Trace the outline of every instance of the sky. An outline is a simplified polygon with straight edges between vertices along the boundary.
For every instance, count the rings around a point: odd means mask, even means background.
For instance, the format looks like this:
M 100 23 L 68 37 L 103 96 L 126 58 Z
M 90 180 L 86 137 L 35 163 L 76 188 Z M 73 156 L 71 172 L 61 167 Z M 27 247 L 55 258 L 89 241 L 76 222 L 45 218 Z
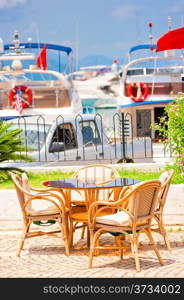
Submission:
M 0 36 L 6 44 L 13 40 L 13 32 L 17 29 L 20 33 L 22 41 L 26 41 L 30 36 L 34 42 L 45 42 L 56 43 L 72 47 L 79 59 L 93 55 L 102 55 L 108 57 L 124 57 L 127 55 L 129 48 L 138 44 L 148 42 L 150 33 L 148 23 L 152 22 L 153 25 L 152 30 L 154 42 L 168 30 L 168 16 L 172 17 L 172 29 L 184 26 L 184 0 L 0 0 Z

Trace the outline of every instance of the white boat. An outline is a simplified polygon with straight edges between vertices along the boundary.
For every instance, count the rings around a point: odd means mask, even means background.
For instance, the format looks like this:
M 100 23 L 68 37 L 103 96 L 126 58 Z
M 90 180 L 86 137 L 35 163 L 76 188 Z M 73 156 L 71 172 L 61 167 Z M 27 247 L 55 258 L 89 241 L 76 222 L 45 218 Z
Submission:
M 125 114 L 126 118 L 130 120 L 131 126 L 130 130 L 132 133 L 133 137 L 138 137 L 149 136 L 153 139 L 157 139 L 157 132 L 151 131 L 150 127 L 151 123 L 158 122 L 160 117 L 162 117 L 165 113 L 164 108 L 177 96 L 184 91 L 184 63 L 183 65 L 184 56 L 182 50 L 173 50 L 172 46 L 168 46 L 168 50 L 161 52 L 156 50 L 158 46 L 158 41 L 157 45 L 151 44 L 138 45 L 130 49 L 129 54 L 133 54 L 136 51 L 145 50 L 149 51 L 150 55 L 131 60 L 124 66 L 122 76 L 122 96 L 119 105 L 119 110 Z M 175 34 L 174 29 L 171 34 Z
M 27 115 L 51 115 L 76 114 L 82 112 L 82 104 L 72 81 L 67 80 L 67 75 L 60 71 L 61 63 L 61 54 L 65 54 L 67 56 L 67 60 L 72 50 L 71 48 L 59 45 L 44 43 L 34 43 L 30 40 L 25 43 L 20 43 L 19 33 L 15 31 L 13 43 L 4 45 L 2 39 L 0 43 L 0 116 Z M 59 61 L 59 66 L 58 71 L 48 68 L 38 67 L 36 63 L 38 60 L 38 56 L 45 47 L 47 52 L 51 51 L 56 53 Z M 23 111 L 17 110 L 16 102 L 18 89 L 20 91 L 19 95 L 21 98 L 23 109 Z M 34 52 L 36 48 L 38 53 Z
M 18 117 L 14 122 L 14 126 L 22 128 L 22 136 L 28 149 L 31 147 L 33 151 L 31 154 L 37 163 L 46 162 L 53 162 L 58 164 L 58 161 L 81 161 L 88 160 L 116 162 L 128 156 L 132 156 L 132 143 L 126 143 L 116 138 L 116 132 L 113 133 L 113 138 L 110 142 L 105 133 L 103 120 L 99 115 L 89 114 L 82 114 L 82 106 L 80 97 L 76 90 L 74 82 L 63 73 L 46 68 L 45 58 L 40 55 L 47 49 L 55 50 L 59 53 L 58 57 L 60 62 L 60 51 L 65 52 L 68 57 L 72 50 L 71 48 L 58 45 L 31 42 L 27 43 L 20 43 L 19 39 L 19 35 L 16 31 L 13 43 L 5 45 L 1 43 L 0 68 L 0 119 L 7 120 Z M 136 153 L 134 159 L 139 159 L 143 157 L 145 152 L 145 144 L 140 141 L 135 141 Z M 116 131 L 122 131 L 119 117 L 114 125 Z M 42 50 L 36 60 L 35 53 L 31 52 L 31 48 Z M 151 144 L 149 139 L 147 143 L 147 151 L 149 158 L 151 155 Z M 90 79 L 99 84 L 99 76 Z M 27 67 L 22 66 L 27 62 Z M 43 58 L 40 64 L 40 57 Z
M 120 77 L 118 73 L 112 70 L 112 66 L 106 65 L 97 65 L 93 66 L 81 67 L 79 71 L 70 74 L 70 78 L 74 81 L 76 87 L 80 98 L 83 104 L 83 106 L 87 106 L 91 105 L 94 109 L 103 108 L 117 108 L 118 99 L 120 87 Z

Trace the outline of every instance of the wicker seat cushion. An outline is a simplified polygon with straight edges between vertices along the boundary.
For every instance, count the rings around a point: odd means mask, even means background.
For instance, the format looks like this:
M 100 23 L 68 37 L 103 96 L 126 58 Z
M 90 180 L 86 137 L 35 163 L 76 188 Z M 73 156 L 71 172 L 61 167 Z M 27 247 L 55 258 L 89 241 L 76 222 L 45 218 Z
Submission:
M 123 211 L 118 211 L 117 213 L 103 216 L 97 217 L 96 218 L 96 222 L 99 223 L 110 225 L 117 225 L 121 226 L 123 225 L 128 226 L 129 224 L 129 215 Z
M 31 216 L 38 216 L 36 215 L 42 216 L 40 215 L 46 216 L 58 214 L 61 212 L 53 205 L 52 205 L 47 208 L 49 209 L 45 209 L 35 210 L 33 209 L 29 210 L 28 214 Z

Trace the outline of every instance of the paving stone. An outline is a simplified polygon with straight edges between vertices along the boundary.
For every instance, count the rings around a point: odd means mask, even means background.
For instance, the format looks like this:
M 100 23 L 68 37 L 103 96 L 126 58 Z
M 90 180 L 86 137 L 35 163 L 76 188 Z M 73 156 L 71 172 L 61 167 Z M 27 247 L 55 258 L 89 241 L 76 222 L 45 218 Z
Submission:
M 173 227 L 173 231 L 168 233 L 172 249 L 172 254 L 167 250 L 161 236 L 155 233 L 154 238 L 160 253 L 164 261 L 164 266 L 160 265 L 154 253 L 151 249 L 145 250 L 140 250 L 141 273 L 137 273 L 135 269 L 135 262 L 133 257 L 126 252 L 123 260 L 120 260 L 118 251 L 101 251 L 99 256 L 94 257 L 92 270 L 87 268 L 89 250 L 85 247 L 86 240 L 79 241 L 81 232 L 77 231 L 75 235 L 75 242 L 77 245 L 72 249 L 69 257 L 65 256 L 64 244 L 60 237 L 57 238 L 44 236 L 25 240 L 24 250 L 22 250 L 20 258 L 15 255 L 21 233 L 19 229 L 11 230 L 12 226 L 19 228 L 21 222 L 10 221 L 6 221 L 3 231 L 0 232 L 0 278 L 22 278 L 26 277 L 33 278 L 102 278 L 110 278 L 127 277 L 131 278 L 142 277 L 152 277 L 165 278 L 169 277 L 184 278 L 184 228 L 178 231 L 178 227 Z M 101 242 L 110 244 L 115 241 L 111 235 L 105 234 Z M 144 243 L 144 235 L 141 236 L 141 242 Z
M 73 250 L 72 248 L 69 258 L 66 256 L 63 242 L 61 237 L 57 238 L 45 236 L 25 240 L 24 250 L 21 253 L 20 259 L 16 257 L 16 251 L 21 233 L 22 225 L 22 218 L 17 198 L 14 190 L 0 190 L 0 278 L 21 278 L 25 277 L 38 278 L 53 278 L 57 277 L 62 278 L 100 278 L 109 277 L 107 278 L 128 277 L 132 278 L 141 277 L 154 277 L 164 278 L 173 277 L 184 278 L 184 203 L 183 199 L 184 191 L 184 185 L 171 185 L 165 208 L 165 223 L 167 226 L 169 239 L 171 243 L 172 253 L 167 250 L 162 237 L 158 234 L 154 233 L 154 238 L 157 246 L 164 261 L 164 266 L 160 266 L 155 254 L 152 250 L 141 251 L 140 255 L 141 263 L 141 272 L 137 273 L 135 269 L 135 263 L 134 258 L 126 253 L 123 262 L 119 257 L 118 251 L 101 251 L 99 256 L 94 257 L 92 270 L 87 268 L 89 250 L 86 247 L 86 240 L 79 241 Z M 108 235 L 104 235 L 103 242 L 113 243 L 113 236 Z M 80 233 L 78 230 L 75 235 L 75 243 L 80 239 Z M 145 242 L 144 235 L 140 241 Z

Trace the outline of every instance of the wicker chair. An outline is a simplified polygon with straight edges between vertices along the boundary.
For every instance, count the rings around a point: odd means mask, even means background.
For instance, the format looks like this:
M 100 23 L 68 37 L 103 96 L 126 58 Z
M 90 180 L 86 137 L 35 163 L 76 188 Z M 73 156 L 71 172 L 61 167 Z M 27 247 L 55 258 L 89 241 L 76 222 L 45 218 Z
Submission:
M 91 240 L 90 249 L 89 262 L 88 267 L 92 269 L 92 260 L 94 255 L 98 249 L 110 249 L 112 248 L 120 250 L 121 258 L 123 257 L 123 249 L 131 246 L 131 251 L 135 257 L 136 269 L 139 273 L 140 269 L 140 265 L 138 253 L 138 240 L 139 236 L 143 231 L 146 235 L 151 243 L 145 247 L 151 246 L 158 258 L 160 264 L 164 264 L 155 244 L 151 232 L 151 222 L 154 215 L 155 207 L 157 204 L 158 198 L 158 194 L 160 190 L 161 184 L 159 180 L 150 180 L 135 185 L 132 189 L 128 189 L 124 193 L 123 197 L 114 202 L 104 202 L 102 208 L 102 202 L 98 202 L 91 204 L 88 214 L 88 222 L 90 233 L 90 242 Z M 127 240 L 122 241 L 118 244 L 109 247 L 99 247 L 99 239 L 102 233 L 113 232 L 117 234 L 124 234 Z M 108 208 L 115 208 L 118 210 L 115 214 L 100 216 L 103 210 Z M 128 199 L 128 207 L 126 204 Z M 130 241 L 130 243 L 126 242 Z
M 70 246 L 73 246 L 73 234 L 77 228 L 82 228 L 81 238 L 84 238 L 85 229 L 87 225 L 88 221 L 88 214 L 89 204 L 86 200 L 85 191 L 71 191 L 71 205 L 69 209 L 70 223 L 70 231 L 69 236 Z M 104 184 L 109 182 L 116 178 L 120 177 L 118 172 L 113 167 L 101 164 L 92 164 L 94 165 L 89 165 L 82 167 L 77 171 L 76 171 L 72 177 L 74 179 L 78 179 L 83 182 L 93 182 L 96 184 Z M 112 200 L 115 196 L 113 190 L 107 189 L 95 192 L 99 194 L 93 196 L 101 201 L 107 201 L 111 198 Z M 89 246 L 89 235 L 87 235 L 88 243 Z M 107 211 L 110 213 L 110 210 Z M 102 213 L 105 214 L 105 212 Z
M 67 211 L 62 194 L 57 193 L 56 190 L 50 188 L 46 189 L 37 189 L 29 187 L 28 179 L 26 174 L 22 174 L 22 178 L 16 174 L 11 173 L 11 177 L 13 181 L 16 191 L 21 209 L 24 223 L 22 235 L 16 255 L 19 256 L 24 244 L 25 239 L 27 238 L 44 235 L 54 235 L 57 233 L 62 233 L 65 246 L 66 255 L 69 255 L 68 230 L 68 215 Z M 33 222 L 36 223 L 46 222 L 49 221 L 54 221 L 59 222 L 60 230 L 50 231 L 34 231 L 30 232 L 30 226 Z M 37 208 L 33 208 L 34 205 L 37 204 Z M 38 209 L 38 204 L 40 206 Z
M 167 232 L 164 227 L 163 216 L 164 209 L 168 193 L 170 185 L 174 172 L 171 168 L 170 170 L 164 172 L 160 175 L 159 180 L 160 180 L 162 185 L 159 197 L 159 202 L 154 214 L 154 219 L 156 222 L 158 226 L 158 227 L 153 226 L 151 230 L 161 234 L 164 238 L 165 242 L 166 245 L 168 250 L 171 251 L 171 248 L 169 240 L 167 234 Z

